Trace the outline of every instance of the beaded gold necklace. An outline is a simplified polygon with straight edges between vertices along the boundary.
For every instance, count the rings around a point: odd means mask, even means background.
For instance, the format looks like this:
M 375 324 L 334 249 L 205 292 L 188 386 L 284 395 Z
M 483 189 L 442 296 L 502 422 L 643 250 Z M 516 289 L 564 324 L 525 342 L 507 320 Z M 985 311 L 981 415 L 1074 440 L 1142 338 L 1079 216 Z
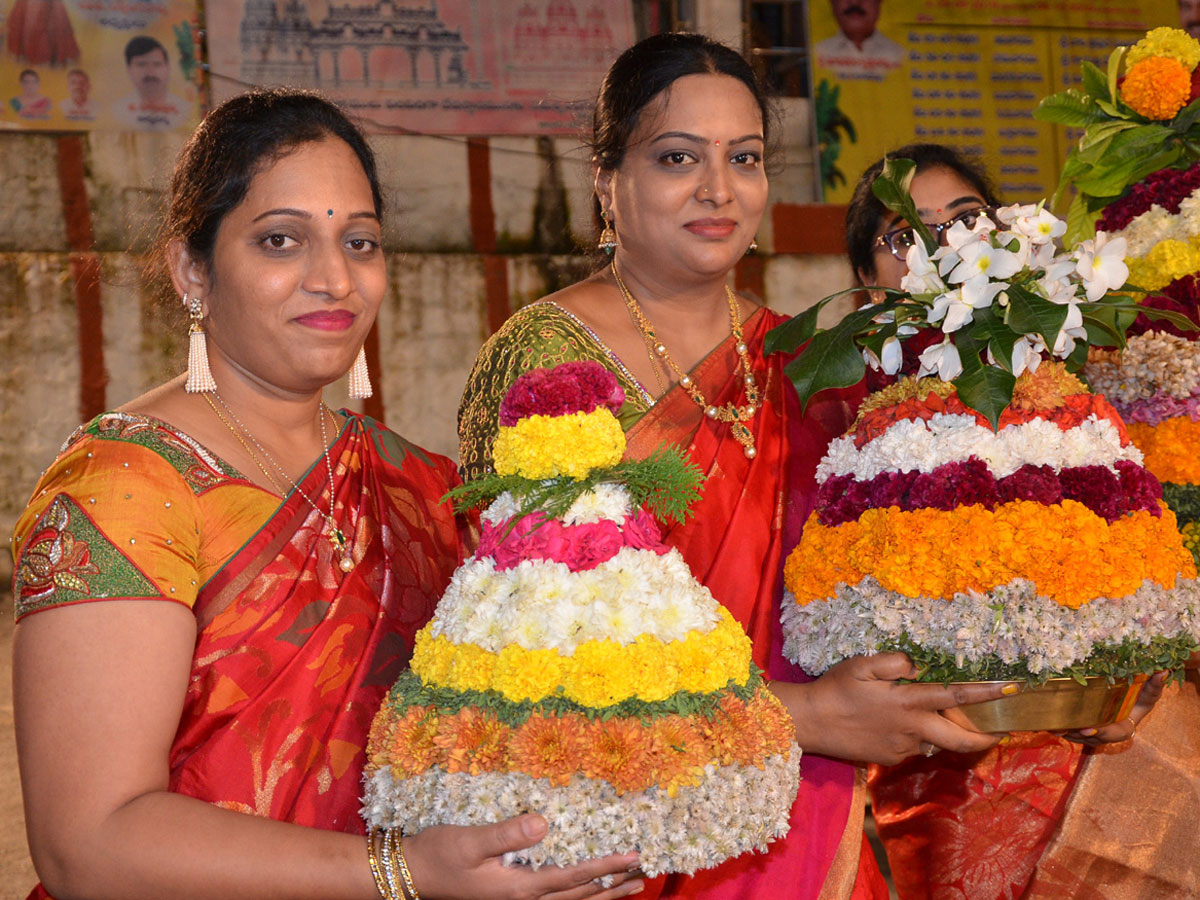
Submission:
M 664 362 L 674 374 L 680 385 L 709 418 L 729 424 L 734 438 L 742 445 L 745 455 L 752 460 L 757 454 L 753 434 L 747 424 L 755 415 L 759 407 L 759 394 L 748 356 L 748 348 L 744 340 L 736 298 L 729 286 L 725 286 L 731 321 L 731 331 L 744 376 L 748 404 L 740 408 L 731 402 L 722 407 L 709 403 L 700 389 L 689 375 L 681 370 L 670 356 L 665 346 L 658 338 L 653 326 L 645 317 L 638 302 L 627 288 L 619 274 L 614 260 L 609 266 L 632 319 L 641 333 L 649 351 L 653 352 L 652 363 L 656 357 Z
M 325 419 L 328 409 L 322 401 L 319 413 L 319 422 L 329 483 L 330 499 L 330 511 L 326 514 L 312 498 L 307 495 L 240 420 L 219 394 L 214 391 L 213 395 L 236 424 L 237 428 L 223 415 L 207 392 L 203 394 L 216 415 L 235 437 L 275 490 L 282 495 L 287 494 L 267 469 L 260 458 L 243 439 L 242 432 L 257 447 L 261 456 L 270 462 L 297 493 L 307 501 L 313 509 L 325 519 L 328 527 L 328 538 L 337 556 L 339 569 L 348 574 L 355 566 L 351 548 L 345 536 L 334 520 L 334 485 L 333 468 L 329 454 Z

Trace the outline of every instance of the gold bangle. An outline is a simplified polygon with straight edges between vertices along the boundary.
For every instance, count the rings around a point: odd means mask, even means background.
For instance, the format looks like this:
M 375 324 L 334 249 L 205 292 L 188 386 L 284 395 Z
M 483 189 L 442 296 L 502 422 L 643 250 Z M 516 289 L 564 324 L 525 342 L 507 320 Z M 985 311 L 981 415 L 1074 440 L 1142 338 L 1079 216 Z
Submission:
M 420 900 L 420 896 L 414 885 L 408 865 L 403 852 L 402 841 L 399 828 L 394 828 L 391 832 L 394 842 L 394 849 L 403 883 L 409 900 Z
M 367 848 L 369 865 L 378 891 L 382 900 L 394 900 L 389 886 L 381 870 L 378 856 L 377 837 L 381 832 L 377 829 L 371 829 L 367 835 Z

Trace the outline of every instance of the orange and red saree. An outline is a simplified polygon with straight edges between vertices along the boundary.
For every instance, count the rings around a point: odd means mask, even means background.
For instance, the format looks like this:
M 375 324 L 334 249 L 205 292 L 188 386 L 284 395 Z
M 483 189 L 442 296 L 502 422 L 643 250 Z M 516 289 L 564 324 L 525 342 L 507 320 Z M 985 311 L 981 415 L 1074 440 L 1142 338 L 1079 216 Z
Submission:
M 460 453 L 465 467 L 476 470 L 490 461 L 489 449 L 496 433 L 496 411 L 505 390 L 522 371 L 575 359 L 594 359 L 614 370 L 628 397 L 619 417 L 627 432 L 627 457 L 643 457 L 664 443 L 681 447 L 708 478 L 687 523 L 666 529 L 666 541 L 680 551 L 695 575 L 729 609 L 751 636 L 755 661 L 769 676 L 800 680 L 805 677 L 783 659 L 779 618 L 780 576 L 783 554 L 796 541 L 815 494 L 815 469 L 829 441 L 847 428 L 851 409 L 840 394 L 816 400 L 802 418 L 794 392 L 785 387 L 782 357 L 763 358 L 765 333 L 785 319 L 766 309 L 759 310 L 745 323 L 745 339 L 763 398 L 762 407 L 751 423 L 757 455 L 749 460 L 727 425 L 708 419 L 683 389 L 675 388 L 653 402 L 600 340 L 554 304 L 538 304 L 517 313 L 481 350 L 460 409 Z M 801 783 L 788 837 L 772 844 L 766 854 L 746 854 L 689 877 L 671 876 L 648 882 L 643 896 L 719 900 L 772 897 L 809 900 L 820 898 L 886 897 L 886 888 L 862 837 L 862 808 L 854 796 L 855 768 L 847 763 L 806 755 L 801 762 Z M 711 404 L 746 403 L 742 372 L 730 337 L 689 373 Z
M 409 658 L 415 632 L 426 622 L 461 555 L 466 528 L 439 499 L 457 481 L 451 463 L 408 444 L 376 422 L 351 414 L 330 454 L 336 460 L 334 518 L 353 544 L 354 570 L 341 573 L 325 533 L 326 520 L 300 492 L 328 504 L 328 477 L 322 460 L 284 501 L 254 485 L 186 435 L 159 421 L 114 412 L 87 425 L 46 473 L 17 529 L 16 593 L 19 616 L 66 604 L 129 598 L 184 603 L 196 613 L 197 641 L 180 725 L 169 757 L 170 789 L 232 810 L 332 830 L 364 832 L 358 810 L 367 731 L 383 696 Z

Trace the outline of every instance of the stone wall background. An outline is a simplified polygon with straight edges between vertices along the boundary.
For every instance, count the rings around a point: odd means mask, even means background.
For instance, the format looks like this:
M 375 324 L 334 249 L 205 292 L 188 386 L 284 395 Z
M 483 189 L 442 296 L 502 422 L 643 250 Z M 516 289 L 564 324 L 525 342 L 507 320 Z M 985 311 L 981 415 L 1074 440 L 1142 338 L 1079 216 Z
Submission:
M 476 351 L 491 330 L 509 312 L 587 273 L 596 261 L 581 249 L 594 243 L 589 165 L 579 138 L 497 137 L 471 148 L 464 138 L 385 135 L 373 137 L 386 192 L 390 287 L 378 321 L 380 372 L 373 372 L 389 425 L 429 449 L 454 456 L 456 404 Z M 81 352 L 98 336 L 80 333 L 70 231 L 64 209 L 59 136 L 3 132 L 0 136 L 0 473 L 0 530 L 7 536 L 40 473 L 80 420 Z M 111 409 L 183 370 L 187 342 L 181 317 L 155 306 L 141 273 L 175 155 L 185 137 L 142 133 L 91 133 L 82 137 L 84 179 L 95 253 L 99 257 L 102 348 L 107 377 L 103 403 Z M 738 282 L 779 311 L 794 313 L 852 281 L 848 266 L 841 255 L 776 252 L 776 246 L 804 244 L 804 234 L 773 235 L 774 209 L 813 201 L 812 153 L 806 101 L 786 106 L 768 213 L 760 230 L 758 259 L 749 261 Z M 330 388 L 330 403 L 345 403 L 343 386 Z M 0 550 L 0 575 L 7 579 L 12 561 Z

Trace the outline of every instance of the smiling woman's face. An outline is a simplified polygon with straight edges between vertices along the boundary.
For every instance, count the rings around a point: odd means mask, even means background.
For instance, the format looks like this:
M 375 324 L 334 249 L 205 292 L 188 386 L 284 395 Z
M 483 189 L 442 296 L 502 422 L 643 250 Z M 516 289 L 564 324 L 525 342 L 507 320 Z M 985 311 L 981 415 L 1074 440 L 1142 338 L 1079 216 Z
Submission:
M 752 93 L 736 78 L 715 73 L 682 76 L 643 110 L 621 166 L 614 172 L 600 171 L 596 186 L 603 207 L 612 211 L 620 243 L 618 262 L 678 283 L 725 275 L 745 252 L 753 239 L 766 205 L 768 185 L 763 164 L 764 146 L 762 113 Z
M 923 170 L 915 175 L 910 186 L 910 192 L 922 222 L 931 225 L 943 223 L 967 211 L 985 206 L 986 202 L 978 190 L 954 170 L 941 166 Z M 887 246 L 877 245 L 872 248 L 872 256 L 875 267 L 874 275 L 860 271 L 859 276 L 865 284 L 899 289 L 901 280 L 907 272 L 907 263 L 895 258 Z M 876 228 L 875 238 L 909 224 L 904 219 L 887 211 Z

